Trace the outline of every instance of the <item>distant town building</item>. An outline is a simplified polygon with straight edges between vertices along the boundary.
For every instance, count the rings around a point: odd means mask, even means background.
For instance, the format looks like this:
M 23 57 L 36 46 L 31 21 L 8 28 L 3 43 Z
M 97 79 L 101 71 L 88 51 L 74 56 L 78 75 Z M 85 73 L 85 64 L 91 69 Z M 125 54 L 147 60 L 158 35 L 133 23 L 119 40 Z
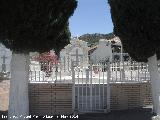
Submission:
M 120 38 L 115 36 L 114 38 L 109 40 L 110 42 L 111 40 L 112 46 L 111 44 L 112 50 L 112 54 L 113 52 L 112 56 L 112 60 L 113 62 L 116 61 L 114 62 L 119 61 L 122 59 L 122 61 L 126 61 L 130 59 L 129 55 L 127 54 L 129 53 L 125 53 L 122 47 L 122 42 L 121 44 Z
M 105 41 L 109 42 L 111 47 L 112 53 L 112 58 L 111 56 L 109 61 L 113 61 L 112 62 L 116 61 L 120 61 L 121 59 L 121 57 L 124 61 L 129 60 L 129 56 L 128 53 L 124 53 L 124 52 L 125 51 L 121 50 L 122 46 L 121 42 L 119 38 L 120 37 L 116 37 L 115 35 L 115 37 L 109 40 L 105 39 L 102 40 Z M 94 54 L 94 56 L 95 58 L 92 57 L 94 52 L 95 55 L 95 52 L 93 51 L 97 51 L 95 50 L 100 49 L 99 45 L 97 45 L 92 47 L 91 47 L 88 52 L 89 56 L 89 60 L 91 60 L 95 62 L 97 60 L 94 60 L 98 58 L 96 57 L 95 56 Z M 103 47 L 101 48 L 104 48 L 103 51 L 105 53 L 104 56 L 108 56 L 109 53 L 107 49 L 108 49 L 107 45 L 105 48 Z M 105 42 L 104 44 L 106 44 Z

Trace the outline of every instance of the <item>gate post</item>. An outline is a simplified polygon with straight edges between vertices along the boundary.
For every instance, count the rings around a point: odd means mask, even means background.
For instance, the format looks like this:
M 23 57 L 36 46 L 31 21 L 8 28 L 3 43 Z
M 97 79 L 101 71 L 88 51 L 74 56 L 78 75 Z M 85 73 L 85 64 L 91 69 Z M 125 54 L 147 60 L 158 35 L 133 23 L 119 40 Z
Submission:
M 107 108 L 106 112 L 110 112 L 110 80 L 111 76 L 110 67 L 110 63 L 108 61 L 107 66 L 108 67 L 107 74 Z
M 75 111 L 75 72 L 73 62 L 71 62 L 71 66 L 72 76 L 72 113 L 76 112 Z

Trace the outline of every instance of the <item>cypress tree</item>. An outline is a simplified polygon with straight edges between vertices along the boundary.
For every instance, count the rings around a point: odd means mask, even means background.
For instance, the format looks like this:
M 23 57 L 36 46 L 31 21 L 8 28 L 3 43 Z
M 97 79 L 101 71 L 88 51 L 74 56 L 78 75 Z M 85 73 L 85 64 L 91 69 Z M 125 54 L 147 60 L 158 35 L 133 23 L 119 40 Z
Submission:
M 152 56 L 156 53 L 158 54 L 160 43 L 160 35 L 159 37 L 160 31 L 160 1 L 156 0 L 152 1 L 153 0 L 109 0 L 109 3 L 111 7 L 111 14 L 114 26 L 114 34 L 120 37 L 121 40 L 123 45 L 124 50 L 127 51 L 132 58 L 137 61 L 147 62 L 148 60 L 147 59 Z
M 8 119 L 14 119 L 13 116 L 17 116 L 20 117 L 16 120 L 21 120 L 25 119 L 24 117 L 29 115 L 29 108 L 28 91 L 29 69 L 29 52 L 46 52 L 54 48 L 56 52 L 59 53 L 60 49 L 64 47 L 65 45 L 69 43 L 70 33 L 68 27 L 68 18 L 72 15 L 74 11 L 77 6 L 77 0 L 0 0 L 0 42 L 8 48 L 13 51 L 11 63 L 11 74 L 10 91 Z
M 5 46 L 13 51 L 21 53 L 32 52 L 44 52 L 54 48 L 55 49 L 59 49 L 59 47 L 66 45 L 69 41 L 65 39 L 58 39 L 65 33 L 67 36 L 66 32 L 64 32 L 68 25 L 68 21 L 69 17 L 73 14 L 75 7 L 76 9 L 77 2 L 74 0 L 13 0 L 15 1 L 7 0 L 1 0 L 0 3 L 0 37 L 1 41 Z M 60 40 L 61 46 L 56 45 Z
M 142 62 L 148 62 L 151 81 L 152 89 L 153 107 L 153 111 L 158 114 L 160 115 L 160 111 L 159 98 L 158 98 L 160 90 L 159 87 L 160 83 L 158 70 L 157 63 L 157 57 L 160 58 L 160 6 L 160 1 L 158 0 L 108 0 L 111 7 L 111 14 L 114 27 L 114 34 L 120 37 L 121 40 L 123 45 L 123 49 L 127 52 L 129 53 L 129 54 L 134 60 Z

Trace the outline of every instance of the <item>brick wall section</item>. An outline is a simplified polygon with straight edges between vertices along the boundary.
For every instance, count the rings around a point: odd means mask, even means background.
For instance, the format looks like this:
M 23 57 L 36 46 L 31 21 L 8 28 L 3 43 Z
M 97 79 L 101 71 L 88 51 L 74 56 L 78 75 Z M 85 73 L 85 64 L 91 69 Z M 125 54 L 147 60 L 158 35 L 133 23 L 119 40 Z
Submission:
M 70 114 L 72 111 L 72 84 L 37 84 L 33 83 L 35 84 L 29 84 L 29 100 L 30 98 L 29 104 L 30 110 L 30 114 L 35 115 L 47 115 L 64 114 Z
M 151 90 L 150 90 L 151 88 L 150 83 L 146 82 L 148 83 L 125 83 L 121 84 L 115 83 L 111 84 L 111 110 L 118 110 L 131 109 L 136 107 L 140 107 L 150 105 L 152 104 Z
M 45 115 L 64 114 L 71 114 L 72 112 L 72 84 L 37 84 L 33 83 L 35 84 L 29 84 L 29 97 L 30 101 L 29 105 L 30 109 L 30 114 L 35 115 Z M 150 83 L 112 83 L 111 86 L 111 110 L 118 110 L 131 109 L 136 107 L 140 107 L 152 104 L 151 93 L 150 87 L 151 89 Z

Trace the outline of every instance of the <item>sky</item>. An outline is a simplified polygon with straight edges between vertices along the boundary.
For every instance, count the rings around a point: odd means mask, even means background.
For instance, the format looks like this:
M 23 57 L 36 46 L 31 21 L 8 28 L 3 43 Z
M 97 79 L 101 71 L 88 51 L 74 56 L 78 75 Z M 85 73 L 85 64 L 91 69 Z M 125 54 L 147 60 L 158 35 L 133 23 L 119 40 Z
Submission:
M 69 26 L 72 36 L 78 36 L 89 33 L 100 33 L 104 34 L 109 33 L 113 31 L 113 26 L 110 13 L 110 8 L 108 4 L 107 0 L 76 0 L 78 1 L 78 5 L 73 15 L 69 20 Z

